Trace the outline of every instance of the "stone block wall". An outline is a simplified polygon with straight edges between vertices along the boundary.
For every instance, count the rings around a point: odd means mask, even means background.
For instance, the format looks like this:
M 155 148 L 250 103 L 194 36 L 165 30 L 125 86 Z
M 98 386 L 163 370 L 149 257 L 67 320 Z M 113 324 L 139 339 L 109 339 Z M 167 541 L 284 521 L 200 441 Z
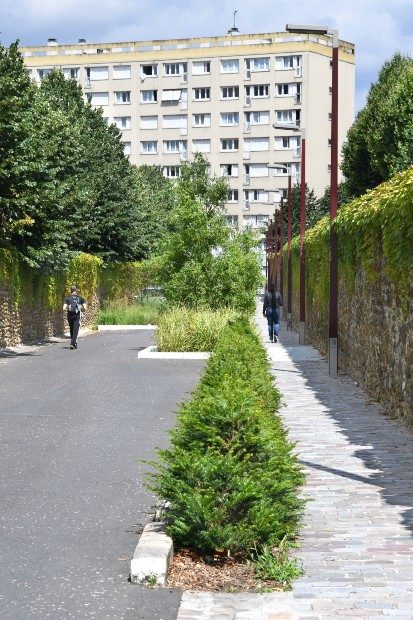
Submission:
M 399 298 L 395 286 L 386 276 L 383 269 L 379 272 L 377 280 L 373 284 L 359 267 L 351 293 L 341 277 L 339 277 L 339 303 L 338 307 L 339 327 L 339 371 L 347 374 L 363 387 L 372 397 L 383 405 L 388 415 L 400 419 L 408 426 L 413 427 L 413 294 L 406 308 L 406 301 Z M 328 355 L 328 300 L 311 297 L 306 294 L 306 341 L 314 346 L 324 355 Z M 299 311 L 298 262 L 296 260 L 292 301 L 293 311 L 293 326 L 298 331 Z M 288 290 L 286 276 L 284 282 L 284 291 Z M 377 260 L 383 265 L 383 257 Z

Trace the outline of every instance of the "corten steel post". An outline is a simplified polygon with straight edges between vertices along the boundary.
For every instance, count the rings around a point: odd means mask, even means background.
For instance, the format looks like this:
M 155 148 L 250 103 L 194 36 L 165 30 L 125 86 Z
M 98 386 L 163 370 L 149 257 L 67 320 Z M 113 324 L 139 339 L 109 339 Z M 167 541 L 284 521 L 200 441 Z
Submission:
M 280 248 L 279 271 L 280 283 L 279 290 L 280 294 L 283 300 L 283 256 L 284 234 L 284 200 L 281 196 L 280 207 Z M 283 305 L 280 309 L 281 317 L 283 314 Z
M 337 233 L 334 227 L 334 221 L 337 213 L 338 197 L 338 30 L 332 30 L 332 104 L 331 127 L 331 170 L 330 193 L 330 282 L 329 305 L 329 372 L 330 376 L 336 377 L 338 372 L 338 238 Z
M 300 191 L 300 284 L 299 307 L 299 345 L 305 345 L 305 322 L 306 318 L 305 297 L 305 230 L 306 218 L 305 173 L 305 131 L 303 128 L 301 135 L 301 168 Z
M 266 287 L 268 291 L 269 275 L 269 262 L 268 258 L 269 254 L 269 225 L 268 223 L 267 228 L 265 235 L 264 243 L 265 255 L 265 267 Z
M 276 290 L 278 290 L 277 285 L 279 273 L 278 272 L 278 265 L 279 267 L 277 250 L 278 242 L 278 213 L 276 212 L 274 213 L 273 228 L 273 269 L 274 267 L 273 276 L 273 284 Z
M 337 234 L 334 228 L 334 221 L 337 213 L 338 191 L 338 49 L 339 45 L 338 30 L 329 28 L 325 26 L 302 24 L 297 25 L 287 24 L 286 31 L 294 33 L 328 35 L 332 36 L 332 101 L 331 124 L 331 170 L 330 193 L 330 282 L 329 305 L 329 374 L 337 377 L 338 365 L 338 241 Z
M 291 174 L 288 177 L 288 183 L 287 206 L 288 210 L 287 233 L 287 330 L 289 327 L 292 331 L 292 274 L 291 251 L 292 225 L 292 186 L 291 188 L 292 181 Z

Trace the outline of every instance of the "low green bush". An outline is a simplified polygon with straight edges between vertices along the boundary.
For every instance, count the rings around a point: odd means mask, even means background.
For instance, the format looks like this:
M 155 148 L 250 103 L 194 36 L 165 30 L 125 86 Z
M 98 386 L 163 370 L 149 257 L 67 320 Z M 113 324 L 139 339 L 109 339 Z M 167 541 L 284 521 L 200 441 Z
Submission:
M 163 301 L 151 299 L 143 301 L 139 303 L 129 305 L 118 303 L 114 303 L 110 304 L 99 312 L 98 319 L 98 324 L 109 325 L 136 325 L 157 324 L 163 305 Z
M 159 461 L 154 464 L 156 472 L 149 476 L 149 486 L 169 506 L 165 515 L 167 531 L 178 547 L 190 547 L 205 552 L 223 551 L 258 556 L 267 549 L 294 538 L 298 529 L 304 501 L 298 497 L 298 489 L 305 479 L 276 412 L 280 397 L 273 383 L 265 352 L 248 320 L 243 317 L 230 321 L 223 331 L 208 363 L 206 371 L 191 401 L 182 405 L 178 415 L 178 424 L 171 434 L 172 448 L 159 451 Z
M 211 351 L 214 347 L 222 331 L 229 319 L 235 316 L 235 312 L 228 309 L 215 310 L 205 309 L 190 309 L 183 306 L 176 306 L 166 311 L 159 317 L 158 328 L 155 335 L 158 351 Z

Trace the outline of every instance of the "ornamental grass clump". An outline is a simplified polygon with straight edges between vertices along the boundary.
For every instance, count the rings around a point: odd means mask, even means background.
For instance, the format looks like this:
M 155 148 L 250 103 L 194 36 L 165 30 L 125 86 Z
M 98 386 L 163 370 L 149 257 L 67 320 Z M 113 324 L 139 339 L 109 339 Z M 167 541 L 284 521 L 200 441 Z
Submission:
M 303 502 L 298 496 L 298 489 L 303 483 L 303 474 L 275 411 L 280 396 L 273 384 L 263 348 L 247 319 L 237 317 L 226 326 L 208 363 L 206 371 L 191 401 L 181 406 L 177 426 L 171 433 L 171 449 L 159 451 L 160 462 L 155 465 L 156 473 L 152 475 L 150 485 L 160 498 L 169 502 L 165 517 L 167 530 L 178 547 L 187 547 L 208 553 L 221 551 L 248 556 L 252 553 L 258 554 L 267 546 L 277 546 L 283 541 L 293 539 L 299 525 Z
M 206 308 L 193 309 L 182 306 L 174 306 L 160 316 L 158 324 L 158 329 L 155 335 L 158 351 L 176 351 L 180 352 L 191 351 L 211 351 L 215 346 L 222 331 L 230 318 L 235 317 L 235 312 L 229 309 L 213 310 Z

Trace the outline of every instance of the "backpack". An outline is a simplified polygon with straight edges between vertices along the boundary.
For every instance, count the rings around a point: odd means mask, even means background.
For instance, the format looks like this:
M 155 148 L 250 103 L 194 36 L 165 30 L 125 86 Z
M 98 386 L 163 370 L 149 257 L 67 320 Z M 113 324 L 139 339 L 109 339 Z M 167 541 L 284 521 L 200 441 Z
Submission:
M 69 297 L 68 312 L 77 314 L 79 313 L 81 309 L 80 298 L 76 295 L 72 295 Z
M 267 306 L 273 308 L 273 309 L 277 308 L 280 304 L 280 296 L 278 292 L 274 294 L 270 292 L 266 292 L 267 298 Z

